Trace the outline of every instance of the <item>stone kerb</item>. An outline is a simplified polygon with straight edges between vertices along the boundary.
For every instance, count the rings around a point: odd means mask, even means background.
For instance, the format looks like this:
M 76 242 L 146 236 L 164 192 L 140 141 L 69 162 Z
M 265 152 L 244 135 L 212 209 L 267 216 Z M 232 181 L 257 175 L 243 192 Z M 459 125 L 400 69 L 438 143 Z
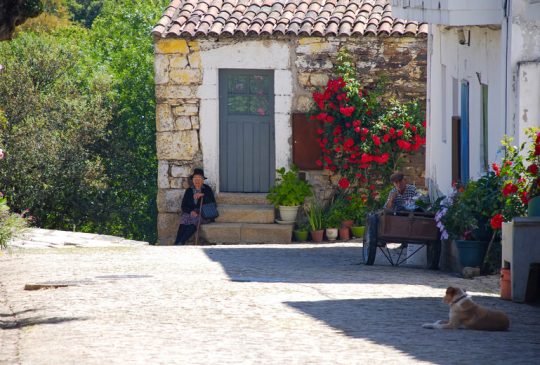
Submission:
M 179 222 L 180 205 L 185 189 L 189 187 L 189 176 L 193 168 L 202 166 L 202 156 L 199 132 L 200 128 L 199 115 L 200 101 L 197 95 L 198 89 L 202 82 L 202 72 L 198 42 L 188 42 L 182 39 L 158 39 L 155 44 L 155 60 L 156 108 L 156 135 L 158 166 L 158 193 L 157 197 L 158 217 L 158 244 L 172 244 L 174 239 Z

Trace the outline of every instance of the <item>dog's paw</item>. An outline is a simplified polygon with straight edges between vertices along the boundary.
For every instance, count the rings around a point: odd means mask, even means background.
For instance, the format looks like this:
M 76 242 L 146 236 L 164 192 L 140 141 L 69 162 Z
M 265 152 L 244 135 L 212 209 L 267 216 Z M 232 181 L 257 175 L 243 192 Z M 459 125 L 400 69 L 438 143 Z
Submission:
M 433 323 L 425 323 L 421 326 L 424 328 L 430 329 L 434 329 L 435 328 L 435 324 Z

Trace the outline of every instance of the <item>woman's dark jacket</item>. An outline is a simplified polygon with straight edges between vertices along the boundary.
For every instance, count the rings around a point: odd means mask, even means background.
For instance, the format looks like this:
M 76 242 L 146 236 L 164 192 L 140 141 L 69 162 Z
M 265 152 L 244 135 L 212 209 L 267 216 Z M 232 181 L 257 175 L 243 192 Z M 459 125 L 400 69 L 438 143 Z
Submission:
M 196 205 L 193 198 L 194 192 L 194 188 L 191 187 L 185 191 L 182 202 L 181 208 L 183 213 L 190 213 L 194 210 L 199 211 L 200 205 L 200 197 L 198 200 Z M 203 204 L 207 204 L 213 202 L 215 203 L 215 200 L 213 192 L 210 186 L 203 184 L 200 191 L 204 194 L 203 198 Z

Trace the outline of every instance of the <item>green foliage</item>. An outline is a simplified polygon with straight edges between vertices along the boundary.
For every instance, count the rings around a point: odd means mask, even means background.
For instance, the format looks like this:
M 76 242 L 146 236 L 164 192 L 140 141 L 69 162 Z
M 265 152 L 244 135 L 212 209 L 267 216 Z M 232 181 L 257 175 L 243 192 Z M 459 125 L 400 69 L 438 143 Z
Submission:
M 489 225 L 489 220 L 495 211 L 499 211 L 503 205 L 503 200 L 500 192 L 502 184 L 502 180 L 494 172 L 489 172 L 477 180 L 469 182 L 466 186 L 462 187 L 458 186 L 452 199 L 452 204 L 447 204 L 447 210 L 442 218 L 442 222 L 451 239 L 466 239 L 489 240 L 492 235 L 492 231 Z
M 67 4 L 72 20 L 80 23 L 87 28 L 91 28 L 92 25 L 95 19 L 101 12 L 105 0 L 68 0 Z
M 4 197 L 0 197 L 0 250 L 8 248 L 8 242 L 15 236 L 26 228 L 28 223 L 26 219 L 20 214 L 10 212 L 10 210 L 7 204 L 7 199 Z
M 108 98 L 109 86 L 96 74 L 82 74 L 80 47 L 59 42 L 54 37 L 44 34 L 23 33 L 15 41 L 0 43 L 0 50 L 5 68 L 0 77 L 0 104 L 7 122 L 0 126 L 0 143 L 6 150 L 6 158 L 0 162 L 0 187 L 9 197 L 11 206 L 18 211 L 30 209 L 39 226 L 66 229 L 82 226 L 85 222 L 99 222 L 106 208 L 102 197 L 108 186 L 108 179 L 104 172 L 103 160 L 100 155 L 102 147 L 107 141 L 106 125 L 111 119 L 111 106 Z M 80 81 L 81 76 L 87 78 L 84 82 Z
M 297 167 L 293 166 L 288 171 L 284 168 L 277 169 L 276 171 L 278 175 L 275 185 L 272 187 L 267 195 L 267 199 L 276 206 L 297 206 L 303 204 L 305 198 L 312 195 L 311 187 L 309 183 L 300 179 L 298 173 L 299 171 Z
M 323 210 L 316 202 L 312 202 L 309 206 L 307 210 L 307 214 L 309 225 L 311 231 L 315 231 L 323 229 Z

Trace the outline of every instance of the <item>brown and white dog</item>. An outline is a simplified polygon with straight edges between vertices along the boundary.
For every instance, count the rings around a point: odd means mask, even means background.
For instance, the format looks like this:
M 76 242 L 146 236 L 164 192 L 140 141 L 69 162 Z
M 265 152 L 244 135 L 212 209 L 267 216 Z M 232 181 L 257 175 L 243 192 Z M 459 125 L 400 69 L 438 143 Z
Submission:
M 508 330 L 510 322 L 506 314 L 500 311 L 488 309 L 473 302 L 471 298 L 467 295 L 465 291 L 459 288 L 448 287 L 442 301 L 450 306 L 449 321 L 441 320 L 434 323 L 426 323 L 421 326 L 425 328 L 436 329 L 456 329 L 463 327 L 468 329 L 492 331 L 504 331 Z

